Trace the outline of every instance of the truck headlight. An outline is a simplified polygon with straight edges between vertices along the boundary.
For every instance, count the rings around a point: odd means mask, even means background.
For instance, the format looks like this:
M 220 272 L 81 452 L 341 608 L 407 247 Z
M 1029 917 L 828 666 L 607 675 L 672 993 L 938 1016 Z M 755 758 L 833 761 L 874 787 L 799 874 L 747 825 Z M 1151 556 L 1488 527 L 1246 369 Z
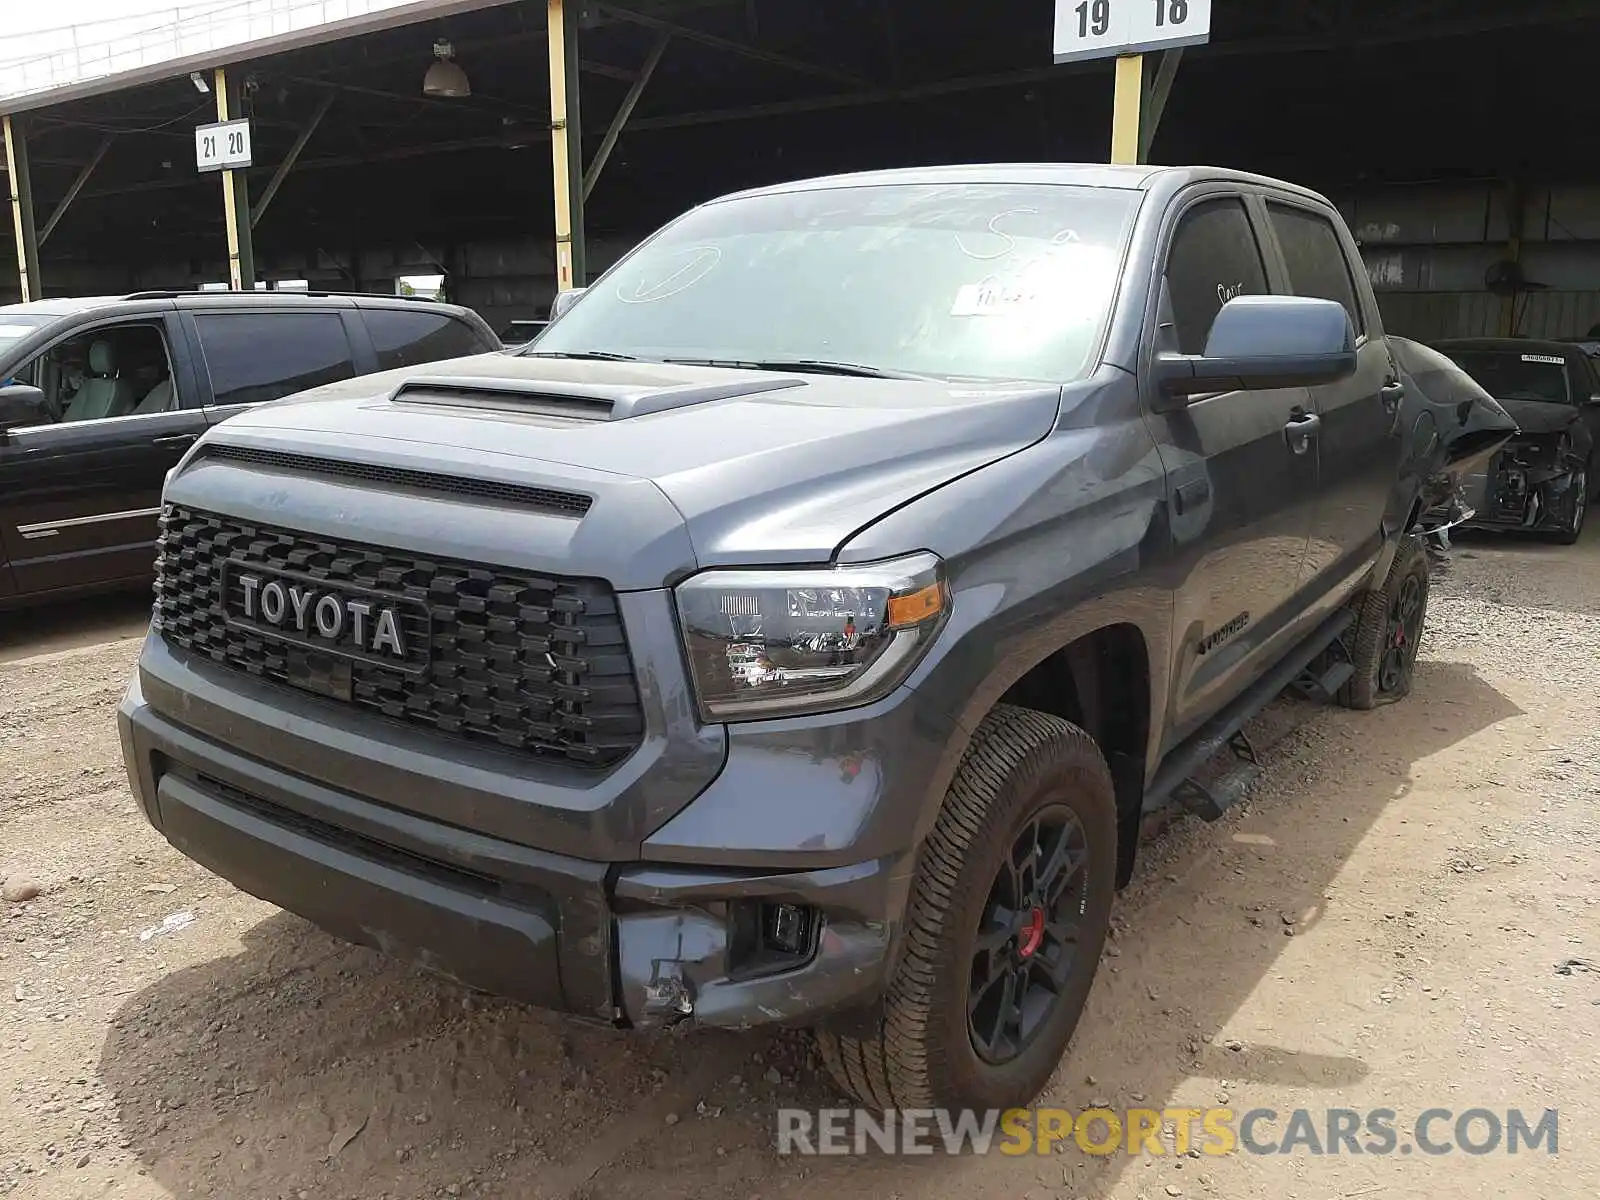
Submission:
M 853 707 L 879 700 L 903 681 L 932 642 L 949 611 L 949 596 L 941 562 L 934 554 L 922 553 L 891 561 L 857 566 L 759 570 L 709 570 L 682 583 L 675 593 L 693 681 L 703 717 L 709 721 L 757 719 Z

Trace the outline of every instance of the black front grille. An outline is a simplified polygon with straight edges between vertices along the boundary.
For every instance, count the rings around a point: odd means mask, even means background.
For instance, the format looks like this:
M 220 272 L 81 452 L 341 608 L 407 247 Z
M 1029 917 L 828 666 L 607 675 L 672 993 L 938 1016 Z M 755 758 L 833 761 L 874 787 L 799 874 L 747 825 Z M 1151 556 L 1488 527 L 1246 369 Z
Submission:
M 585 495 L 547 488 L 451 475 L 415 469 L 366 464 L 225 443 L 207 445 L 201 452 L 205 458 L 285 469 L 300 474 L 357 480 L 411 488 L 438 494 L 487 499 L 573 517 L 583 517 L 592 505 L 591 498 Z
M 615 764 L 641 742 L 644 719 L 614 593 L 601 581 L 552 577 L 433 558 L 268 527 L 167 504 L 160 521 L 154 622 L 169 644 L 277 683 L 311 689 L 402 722 L 469 739 L 598 767 Z M 411 657 L 393 664 L 331 650 L 311 637 L 273 634 L 263 622 L 242 620 L 239 578 L 301 580 L 366 600 L 389 597 Z

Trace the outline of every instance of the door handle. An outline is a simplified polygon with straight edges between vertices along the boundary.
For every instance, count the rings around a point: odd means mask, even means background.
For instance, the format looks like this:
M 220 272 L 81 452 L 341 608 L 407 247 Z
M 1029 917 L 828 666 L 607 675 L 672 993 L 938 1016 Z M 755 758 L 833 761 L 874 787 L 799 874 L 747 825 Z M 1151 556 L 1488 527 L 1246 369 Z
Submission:
M 1318 415 L 1296 407 L 1284 429 L 1285 436 L 1290 449 L 1297 455 L 1307 454 L 1313 440 L 1320 431 L 1321 419 Z
M 153 438 L 152 445 L 162 447 L 188 446 L 198 440 L 198 434 L 192 433 L 184 433 Z
M 1393 415 L 1397 412 L 1406 392 L 1405 384 L 1397 380 L 1389 380 L 1380 390 L 1380 395 L 1384 408 L 1389 415 Z

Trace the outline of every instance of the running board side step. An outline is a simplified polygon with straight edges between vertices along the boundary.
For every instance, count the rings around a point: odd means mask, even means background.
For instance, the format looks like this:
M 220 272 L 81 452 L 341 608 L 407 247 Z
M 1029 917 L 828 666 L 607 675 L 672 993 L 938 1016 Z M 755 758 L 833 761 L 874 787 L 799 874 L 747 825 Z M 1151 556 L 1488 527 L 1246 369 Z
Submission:
M 1332 697 L 1353 673 L 1348 661 L 1338 662 L 1320 676 L 1309 671 L 1312 663 L 1352 627 L 1356 613 L 1346 606 L 1322 625 L 1279 664 L 1255 682 L 1185 742 L 1168 755 L 1146 791 L 1142 810 L 1148 815 L 1174 803 L 1207 821 L 1216 821 L 1238 802 L 1262 770 L 1251 744 L 1242 732 L 1243 726 L 1283 692 L 1304 682 Z M 1242 761 L 1238 767 L 1208 786 L 1193 778 L 1200 767 L 1226 746 Z

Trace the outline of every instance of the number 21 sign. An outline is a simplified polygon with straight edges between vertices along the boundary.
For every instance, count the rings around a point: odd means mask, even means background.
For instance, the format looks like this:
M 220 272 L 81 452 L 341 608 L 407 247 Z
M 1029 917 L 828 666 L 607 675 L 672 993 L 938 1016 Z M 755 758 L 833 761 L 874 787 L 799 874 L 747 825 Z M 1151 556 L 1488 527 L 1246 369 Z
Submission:
M 198 170 L 203 173 L 250 166 L 252 162 L 251 130 L 247 118 L 200 126 L 195 129 L 196 160 Z
M 1083 59 L 1127 55 L 1204 43 L 1210 38 L 1212 0 L 1056 0 L 1054 43 L 1054 62 L 1059 63 Z

